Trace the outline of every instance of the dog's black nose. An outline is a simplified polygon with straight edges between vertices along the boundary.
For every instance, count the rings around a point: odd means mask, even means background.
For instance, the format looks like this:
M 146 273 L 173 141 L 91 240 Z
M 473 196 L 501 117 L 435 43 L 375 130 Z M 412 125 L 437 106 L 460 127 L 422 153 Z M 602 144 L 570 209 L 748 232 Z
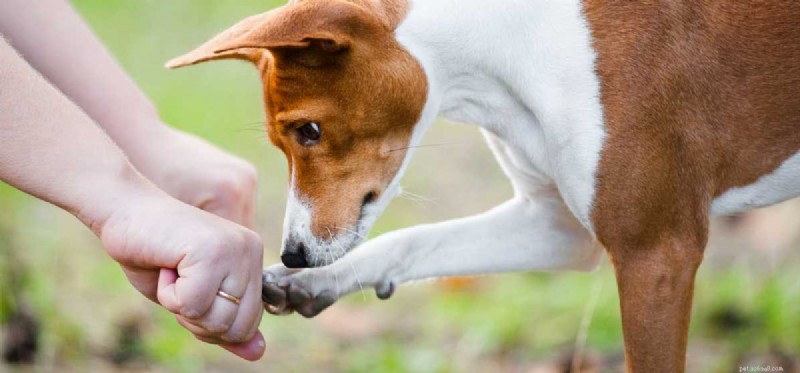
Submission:
M 288 268 L 308 268 L 309 266 L 307 261 L 305 257 L 305 245 L 301 242 L 291 245 L 287 244 L 284 252 L 281 256 L 281 260 L 284 265 Z

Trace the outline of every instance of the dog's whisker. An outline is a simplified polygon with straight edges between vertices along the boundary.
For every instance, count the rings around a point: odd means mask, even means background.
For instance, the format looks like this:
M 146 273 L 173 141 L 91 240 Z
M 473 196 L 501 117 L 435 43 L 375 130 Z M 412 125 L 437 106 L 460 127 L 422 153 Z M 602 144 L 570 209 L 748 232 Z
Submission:
M 254 122 L 246 123 L 242 125 L 239 126 L 240 129 L 259 129 L 263 130 L 267 124 L 266 122 L 262 121 L 258 122 Z
M 262 120 L 258 121 L 245 123 L 242 125 L 248 126 L 261 125 L 265 125 L 268 123 L 264 120 Z
M 339 282 L 338 281 L 338 277 L 335 272 L 336 271 L 331 271 L 333 276 L 337 294 L 336 295 L 338 298 L 341 294 L 341 291 Z M 333 236 L 331 231 L 329 227 L 325 227 L 328 232 L 329 236 L 329 241 L 333 247 Z M 329 252 L 330 257 L 331 261 L 329 264 L 333 264 L 336 260 L 336 259 L 333 253 Z
M 337 229 L 352 233 L 362 239 L 366 240 L 367 238 L 366 236 L 359 233 L 353 230 L 346 228 L 342 227 L 338 227 L 334 226 L 334 229 Z
M 348 261 L 348 263 L 350 267 L 357 284 L 359 286 L 359 290 L 362 296 L 362 299 L 366 302 L 367 299 L 364 290 L 363 285 L 360 280 L 360 276 L 353 263 Z M 339 245 L 337 247 L 343 258 L 346 254 L 346 251 L 343 246 Z
M 455 145 L 463 143 L 461 142 L 451 142 L 449 143 L 444 143 L 424 144 L 418 145 L 391 149 L 385 152 L 385 153 L 389 153 L 399 151 L 415 148 L 436 147 L 440 146 Z
M 258 133 L 264 132 L 264 129 L 262 128 L 238 128 L 240 129 L 235 129 L 232 131 L 237 132 L 260 132 Z
M 398 197 L 406 199 L 416 203 L 421 206 L 427 203 L 437 205 L 442 205 L 434 199 L 417 194 L 403 190 L 403 192 L 398 195 Z
M 401 193 L 398 197 L 403 199 L 408 200 L 417 204 L 418 205 L 422 206 L 423 205 L 423 201 L 413 197 L 404 193 Z
M 435 199 L 411 192 L 408 191 L 404 189 L 401 195 L 428 202 L 436 202 Z

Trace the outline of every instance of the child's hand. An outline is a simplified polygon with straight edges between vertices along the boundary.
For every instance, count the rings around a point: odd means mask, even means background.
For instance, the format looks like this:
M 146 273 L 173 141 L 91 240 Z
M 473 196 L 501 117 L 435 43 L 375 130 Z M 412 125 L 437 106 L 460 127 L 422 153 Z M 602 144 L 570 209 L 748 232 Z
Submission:
M 159 123 L 150 127 L 149 136 L 136 135 L 135 143 L 126 143 L 124 147 L 134 166 L 146 177 L 163 190 L 179 200 L 250 228 L 253 228 L 257 176 L 255 168 L 251 164 L 212 145 L 201 139 Z
M 246 359 L 253 360 L 260 358 L 264 351 L 264 340 L 257 328 L 262 314 L 261 293 L 262 245 L 258 236 L 251 231 L 231 222 L 180 202 L 154 189 L 152 193 L 137 193 L 129 198 L 96 229 L 104 246 L 113 259 L 120 263 L 129 280 L 142 294 L 176 314 L 178 322 L 202 341 L 217 344 Z M 241 300 L 240 305 L 217 294 L 220 290 Z

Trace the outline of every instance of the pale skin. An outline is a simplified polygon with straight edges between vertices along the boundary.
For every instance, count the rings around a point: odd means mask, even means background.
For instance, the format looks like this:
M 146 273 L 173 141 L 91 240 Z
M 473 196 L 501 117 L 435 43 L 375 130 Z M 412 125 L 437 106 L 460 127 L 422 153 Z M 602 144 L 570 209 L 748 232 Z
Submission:
M 161 121 L 153 105 L 123 71 L 70 6 L 64 0 L 6 0 L 0 3 L 0 176 L 1 180 L 70 212 L 97 234 L 109 255 L 119 263 L 132 285 L 142 294 L 175 314 L 178 322 L 201 340 L 219 345 L 245 359 L 256 360 L 264 354 L 264 340 L 257 328 L 262 315 L 261 292 L 262 243 L 252 230 L 256 176 L 252 165 L 188 134 L 173 130 Z M 242 299 L 239 305 L 217 296 L 218 289 Z

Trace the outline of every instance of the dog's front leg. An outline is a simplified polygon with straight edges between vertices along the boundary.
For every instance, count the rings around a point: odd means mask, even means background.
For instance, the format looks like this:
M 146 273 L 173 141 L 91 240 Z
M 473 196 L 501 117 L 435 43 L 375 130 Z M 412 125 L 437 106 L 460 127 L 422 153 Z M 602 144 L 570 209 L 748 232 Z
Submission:
M 591 237 L 577 222 L 558 198 L 545 198 L 537 200 L 521 197 L 517 197 L 485 213 L 470 217 L 434 224 L 417 226 L 388 233 L 365 243 L 346 256 L 326 267 L 298 270 L 291 270 L 279 265 L 268 268 L 264 276 L 264 300 L 270 313 L 280 313 L 295 310 L 307 317 L 312 317 L 330 305 L 343 295 L 363 287 L 374 287 L 379 298 L 388 298 L 399 284 L 410 281 L 435 277 L 529 270 L 589 270 L 596 266 L 602 251 L 601 247 L 593 245 Z

